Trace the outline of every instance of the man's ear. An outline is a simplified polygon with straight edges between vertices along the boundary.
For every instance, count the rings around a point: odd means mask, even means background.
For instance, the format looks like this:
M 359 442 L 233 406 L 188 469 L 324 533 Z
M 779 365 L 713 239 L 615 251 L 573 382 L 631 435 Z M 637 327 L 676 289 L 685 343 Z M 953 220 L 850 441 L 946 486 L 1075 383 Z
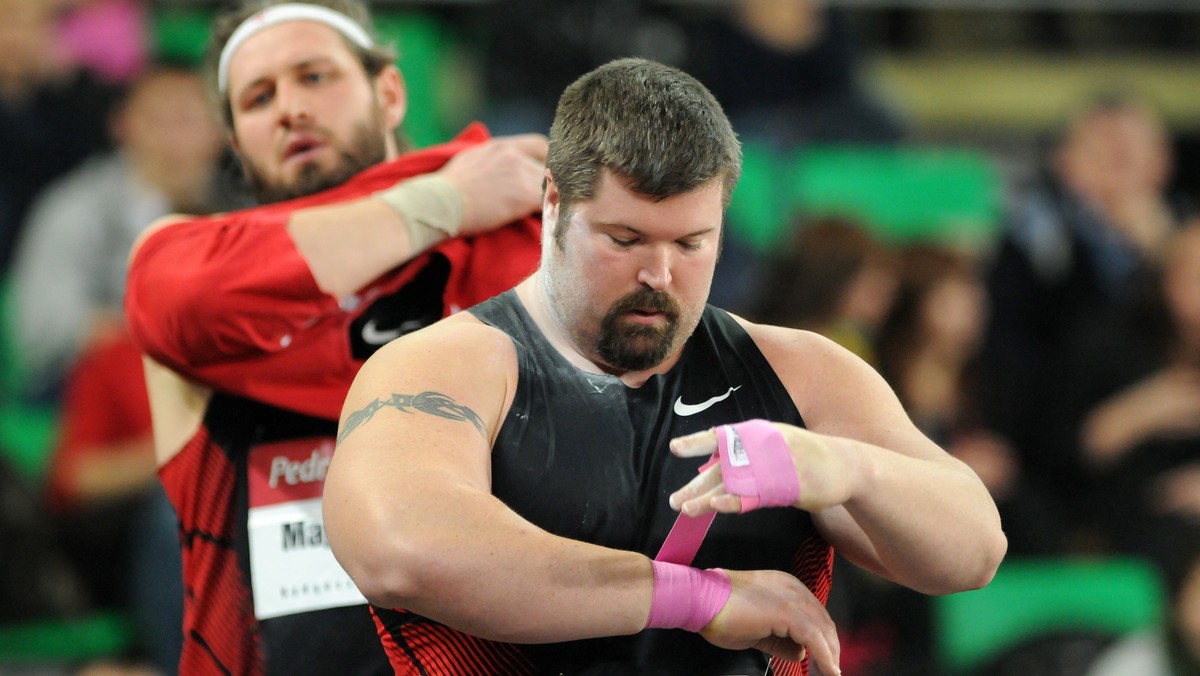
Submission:
M 546 223 L 552 223 L 557 219 L 560 200 L 560 195 L 549 168 L 546 168 L 544 173 L 543 186 L 543 204 L 542 209 L 543 221 Z
M 401 125 L 406 115 L 407 109 L 407 92 L 404 84 L 403 77 L 398 68 L 393 65 L 387 65 L 375 79 L 374 85 L 376 96 L 383 110 L 385 123 L 389 131 L 393 131 Z

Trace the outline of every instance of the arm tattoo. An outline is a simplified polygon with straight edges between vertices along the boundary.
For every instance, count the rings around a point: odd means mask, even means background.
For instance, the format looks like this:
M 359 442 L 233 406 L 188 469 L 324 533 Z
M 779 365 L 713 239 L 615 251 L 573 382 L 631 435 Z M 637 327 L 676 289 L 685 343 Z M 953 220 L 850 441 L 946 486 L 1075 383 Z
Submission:
M 416 411 L 452 420 L 465 421 L 470 422 L 486 441 L 487 431 L 482 419 L 470 408 L 456 404 L 453 399 L 443 393 L 426 391 L 415 395 L 393 393 L 388 400 L 375 399 L 364 407 L 349 414 L 337 438 L 338 445 L 353 431 L 370 420 L 383 407 L 392 407 L 406 413 Z

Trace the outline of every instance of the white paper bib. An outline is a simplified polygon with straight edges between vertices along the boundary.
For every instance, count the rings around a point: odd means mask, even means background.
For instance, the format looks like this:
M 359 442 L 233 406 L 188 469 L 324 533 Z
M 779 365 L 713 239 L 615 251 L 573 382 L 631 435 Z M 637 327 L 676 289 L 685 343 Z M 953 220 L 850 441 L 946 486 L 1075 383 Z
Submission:
M 317 437 L 256 446 L 250 451 L 248 462 L 249 512 L 247 525 L 253 598 L 256 617 L 261 620 L 305 612 L 362 604 L 367 602 L 336 560 L 324 536 L 321 497 L 326 471 L 335 446 L 332 437 Z

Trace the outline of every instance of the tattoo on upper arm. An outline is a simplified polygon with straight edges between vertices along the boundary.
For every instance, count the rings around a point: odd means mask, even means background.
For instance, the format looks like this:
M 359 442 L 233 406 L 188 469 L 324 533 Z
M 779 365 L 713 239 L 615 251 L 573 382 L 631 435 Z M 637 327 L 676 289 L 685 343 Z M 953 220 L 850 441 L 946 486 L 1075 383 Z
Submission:
M 486 441 L 487 439 L 486 428 L 482 420 L 472 409 L 458 404 L 450 397 L 442 393 L 428 391 L 413 395 L 393 393 L 388 400 L 375 399 L 364 407 L 348 415 L 337 438 L 338 445 L 353 431 L 370 420 L 382 408 L 391 407 L 406 413 L 420 412 L 452 420 L 466 421 L 471 423 Z

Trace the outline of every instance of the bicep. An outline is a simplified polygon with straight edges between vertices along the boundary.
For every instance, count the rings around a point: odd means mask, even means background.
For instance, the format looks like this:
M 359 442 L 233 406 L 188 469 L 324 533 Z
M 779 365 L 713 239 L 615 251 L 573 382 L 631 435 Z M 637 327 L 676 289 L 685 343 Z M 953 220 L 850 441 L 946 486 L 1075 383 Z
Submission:
M 459 321 L 449 332 L 436 325 L 388 344 L 365 363 L 350 389 L 342 413 L 336 451 L 327 473 L 324 494 L 325 528 L 338 559 L 360 586 L 370 589 L 407 589 L 413 586 L 406 576 L 425 570 L 424 551 L 444 551 L 452 526 L 466 533 L 498 508 L 490 490 L 490 447 L 505 403 L 506 373 L 473 338 L 490 329 Z
M 400 339 L 381 350 L 364 364 L 348 393 L 342 412 L 338 435 L 338 450 L 348 456 L 377 456 L 381 466 L 444 467 L 478 481 L 487 477 L 491 442 L 504 402 L 504 376 L 473 356 L 458 351 L 437 338 L 420 336 L 413 339 Z M 465 341 L 459 349 L 475 350 Z
M 360 370 L 346 398 L 339 427 L 337 452 L 331 465 L 326 491 L 344 492 L 352 504 L 389 491 L 417 496 L 450 482 L 490 494 L 490 448 L 507 401 L 508 380 L 507 359 L 487 356 L 505 348 L 512 354 L 511 344 L 495 343 L 488 328 L 459 320 L 448 331 L 441 324 L 394 341 L 371 357 Z

